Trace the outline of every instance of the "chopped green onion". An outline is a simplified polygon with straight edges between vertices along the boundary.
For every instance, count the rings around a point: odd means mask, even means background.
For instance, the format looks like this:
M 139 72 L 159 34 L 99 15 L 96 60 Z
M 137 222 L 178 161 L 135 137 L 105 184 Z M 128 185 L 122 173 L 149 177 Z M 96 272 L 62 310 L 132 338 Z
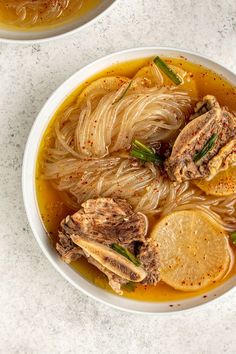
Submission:
M 195 162 L 196 162 L 203 158 L 213 147 L 218 137 L 218 135 L 217 134 L 213 134 L 200 151 L 194 155 L 193 160 Z
M 136 139 L 134 139 L 131 146 L 130 155 L 143 161 L 150 162 L 152 162 L 156 164 L 163 164 L 163 160 L 162 157 L 155 153 L 153 149 L 150 148 Z
M 123 256 L 129 260 L 134 264 L 137 266 L 140 266 L 140 263 L 138 259 L 130 252 L 125 248 L 117 244 L 113 243 L 111 246 L 112 249 Z
M 177 85 L 181 84 L 182 82 L 182 80 L 179 75 L 172 70 L 158 55 L 154 60 L 154 62 L 159 69 L 170 78 L 171 82 L 172 81 Z
M 132 84 L 133 81 L 131 80 L 124 91 L 120 97 L 118 97 L 118 99 L 113 102 L 112 105 L 119 102 L 122 98 L 123 99 L 127 92 L 130 88 Z
M 130 153 L 131 156 L 146 162 L 152 162 L 157 164 L 161 164 L 164 162 L 157 156 L 154 155 L 156 154 L 149 154 L 142 151 L 137 150 L 133 149 L 132 149 Z
M 146 152 L 149 153 L 153 154 L 154 151 L 150 148 L 138 140 L 136 139 L 134 139 L 132 143 L 132 147 L 136 149 L 141 149 Z
M 130 281 L 131 282 L 129 282 L 126 284 L 122 285 L 122 289 L 124 289 L 126 291 L 130 292 L 134 292 L 137 286 L 135 283 Z
M 232 233 L 231 234 L 231 239 L 233 244 L 236 245 L 236 231 Z

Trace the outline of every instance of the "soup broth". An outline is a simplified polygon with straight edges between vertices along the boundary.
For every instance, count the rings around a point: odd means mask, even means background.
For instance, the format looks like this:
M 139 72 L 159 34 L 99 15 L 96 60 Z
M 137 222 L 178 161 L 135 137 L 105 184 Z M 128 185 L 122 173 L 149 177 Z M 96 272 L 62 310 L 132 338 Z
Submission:
M 74 21 L 99 5 L 100 0 L 38 0 L 35 1 L 31 0 L 12 0 L 10 1 L 0 0 L 0 27 L 20 30 L 23 31 L 49 29 Z
M 120 75 L 132 78 L 138 70 L 149 63 L 150 59 L 142 59 L 115 65 L 91 78 L 76 89 L 57 111 L 51 121 L 43 136 L 39 151 L 36 169 L 36 186 L 38 203 L 43 223 L 51 241 L 54 246 L 58 240 L 58 230 L 61 220 L 69 214 L 75 213 L 75 209 L 70 208 L 65 202 L 64 193 L 55 189 L 52 183 L 44 178 L 45 151 L 52 146 L 54 141 L 53 135 L 55 124 L 70 106 L 75 105 L 81 92 L 88 84 L 101 77 L 115 75 Z M 208 94 L 214 95 L 218 100 L 221 106 L 226 106 L 232 111 L 236 111 L 236 89 L 222 77 L 200 65 L 195 64 L 188 61 L 184 58 L 165 58 L 165 62 L 189 73 L 195 84 L 194 88 L 189 94 L 195 96 L 199 99 Z M 155 286 L 138 284 L 135 291 L 130 291 L 124 290 L 124 296 L 132 299 L 146 301 L 175 301 L 200 295 L 204 296 L 206 292 L 214 288 L 236 273 L 236 265 L 232 256 L 232 265 L 230 270 L 223 280 L 199 291 L 189 292 L 184 292 L 173 288 L 161 281 Z M 82 257 L 78 261 L 70 263 L 72 267 L 85 278 L 89 281 L 100 287 L 112 292 L 105 275 L 92 265 L 88 263 L 86 259 Z M 148 215 L 149 219 L 149 225 L 148 234 L 151 234 L 154 226 L 160 217 L 153 213 Z M 164 76 L 164 85 L 169 84 L 169 80 Z M 235 253 L 235 247 L 232 247 L 232 252 Z

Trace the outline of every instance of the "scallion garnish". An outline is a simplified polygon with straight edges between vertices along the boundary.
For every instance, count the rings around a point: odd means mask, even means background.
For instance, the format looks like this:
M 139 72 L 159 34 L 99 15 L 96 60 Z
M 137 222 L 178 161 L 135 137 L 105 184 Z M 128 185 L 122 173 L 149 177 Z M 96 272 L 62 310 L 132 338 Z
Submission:
M 119 102 L 122 98 L 123 99 L 127 92 L 130 88 L 132 84 L 132 80 L 131 80 L 124 91 L 120 97 L 118 97 L 118 99 L 113 102 L 112 105 Z
M 143 161 L 150 162 L 152 162 L 156 164 L 163 164 L 163 160 L 161 156 L 158 155 L 155 151 L 139 141 L 140 140 L 134 139 L 131 146 L 130 155 Z
M 172 70 L 158 55 L 154 60 L 154 62 L 159 69 L 168 77 L 169 77 L 171 81 L 172 81 L 177 85 L 178 85 L 182 83 L 182 80 L 179 75 Z
M 232 233 L 231 234 L 231 239 L 233 244 L 236 245 L 236 231 Z
M 132 292 L 135 291 L 135 290 L 137 286 L 137 284 L 134 284 L 136 283 L 129 281 L 131 282 L 129 282 L 126 284 L 122 285 L 122 289 L 123 289 L 128 292 Z
M 134 264 L 137 266 L 140 266 L 140 263 L 138 259 L 130 252 L 125 248 L 115 243 L 114 242 L 111 246 L 112 249 L 118 253 L 125 257 L 129 260 Z
M 132 143 L 132 147 L 139 149 L 141 149 L 145 152 L 148 153 L 152 153 L 153 155 L 154 151 L 152 149 L 141 142 L 137 139 L 134 139 Z
M 200 151 L 194 155 L 193 160 L 195 162 L 196 162 L 203 158 L 213 147 L 218 137 L 218 135 L 217 134 L 213 134 Z

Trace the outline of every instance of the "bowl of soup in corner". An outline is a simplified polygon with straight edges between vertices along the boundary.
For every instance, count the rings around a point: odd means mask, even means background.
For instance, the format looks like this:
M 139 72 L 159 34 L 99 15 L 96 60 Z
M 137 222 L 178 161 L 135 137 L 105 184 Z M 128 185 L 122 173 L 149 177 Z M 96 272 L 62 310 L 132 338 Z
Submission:
M 63 36 L 67 34 L 72 33 L 80 29 L 90 22 L 98 17 L 114 4 L 116 0 L 42 0 L 0 0 L 0 40 L 4 41 L 37 42 Z
M 220 297 L 234 287 L 236 282 L 236 265 L 235 261 L 236 243 L 236 117 L 236 76 L 226 68 L 203 56 L 177 49 L 149 47 L 128 50 L 107 56 L 81 69 L 60 86 L 47 101 L 36 119 L 29 136 L 24 155 L 22 182 L 25 207 L 33 233 L 42 251 L 59 273 L 78 289 L 97 300 L 123 310 L 144 313 L 166 313 L 190 309 Z

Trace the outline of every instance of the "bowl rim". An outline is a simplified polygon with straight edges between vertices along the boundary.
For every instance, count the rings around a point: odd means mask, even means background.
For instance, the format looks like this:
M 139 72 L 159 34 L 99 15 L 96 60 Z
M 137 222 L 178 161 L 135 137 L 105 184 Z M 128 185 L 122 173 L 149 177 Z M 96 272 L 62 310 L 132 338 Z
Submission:
M 111 294 L 101 289 L 90 283 L 78 273 L 74 271 L 67 265 L 59 259 L 54 248 L 50 244 L 47 239 L 45 243 L 45 231 L 39 212 L 35 188 L 35 171 L 38 148 L 45 130 L 48 125 L 53 114 L 67 97 L 84 81 L 94 75 L 94 72 L 90 73 L 90 69 L 96 68 L 103 63 L 108 61 L 104 67 L 108 67 L 115 63 L 120 63 L 132 60 L 125 57 L 136 53 L 140 53 L 134 58 L 143 58 L 152 56 L 151 51 L 160 55 L 165 52 L 172 53 L 173 58 L 183 54 L 211 64 L 211 66 L 218 68 L 221 72 L 214 70 L 223 76 L 222 72 L 234 78 L 236 86 L 236 74 L 232 71 L 208 57 L 188 50 L 171 47 L 159 47 L 151 46 L 149 47 L 141 47 L 128 49 L 110 54 L 99 59 L 85 66 L 73 74 L 58 87 L 51 95 L 44 104 L 36 118 L 29 133 L 24 153 L 22 169 L 22 189 L 24 205 L 27 217 L 33 234 L 43 253 L 56 270 L 70 283 L 85 294 L 94 299 L 102 303 L 117 309 L 133 313 L 146 314 L 155 314 L 164 315 L 173 314 L 182 311 L 190 311 L 197 309 L 201 306 L 206 305 L 221 299 L 236 287 L 236 282 L 226 290 L 220 291 L 224 288 L 225 283 L 214 289 L 211 297 L 204 301 L 202 296 L 182 300 L 187 304 L 184 308 L 175 306 L 166 310 L 152 310 L 152 305 L 159 304 L 169 304 L 166 302 L 154 302 L 138 301 L 121 297 Z M 72 82 L 78 78 L 83 73 L 85 77 L 81 80 L 72 88 Z M 36 226 L 36 218 L 41 230 L 44 235 L 40 234 Z M 57 95 L 63 96 L 59 103 L 55 104 Z M 34 144 L 34 151 L 32 154 L 33 159 L 30 159 L 31 149 L 32 144 Z M 201 301 L 191 305 L 191 302 L 201 298 Z M 43 125 L 41 121 L 42 117 L 47 117 Z M 212 295 L 218 289 L 219 293 L 216 297 Z M 51 113 L 46 112 L 51 107 Z M 99 73 L 101 69 L 94 71 Z M 236 280 L 234 276 L 230 280 Z M 96 294 L 92 291 L 96 288 Z M 70 91 L 66 88 L 70 86 Z M 175 303 L 175 301 L 170 301 L 170 303 Z M 140 308 L 144 305 L 145 309 Z M 124 59 L 119 58 L 124 56 Z M 29 200 L 31 200 L 31 206 Z
M 24 44 L 39 44 L 50 41 L 56 40 L 63 39 L 68 36 L 72 35 L 87 27 L 95 22 L 100 20 L 102 16 L 106 14 L 109 10 L 111 10 L 118 0 L 109 0 L 111 1 L 104 10 L 99 13 L 86 22 L 76 27 L 71 29 L 65 30 L 65 32 L 50 35 L 46 38 L 46 30 L 39 33 L 42 33 L 42 37 L 33 39 L 28 39 L 26 38 L 22 39 L 4 38 L 6 37 L 0 35 L 0 43 Z M 10 33 L 15 32 L 10 29 L 4 29 L 5 31 Z M 60 26 L 58 26 L 59 30 Z

